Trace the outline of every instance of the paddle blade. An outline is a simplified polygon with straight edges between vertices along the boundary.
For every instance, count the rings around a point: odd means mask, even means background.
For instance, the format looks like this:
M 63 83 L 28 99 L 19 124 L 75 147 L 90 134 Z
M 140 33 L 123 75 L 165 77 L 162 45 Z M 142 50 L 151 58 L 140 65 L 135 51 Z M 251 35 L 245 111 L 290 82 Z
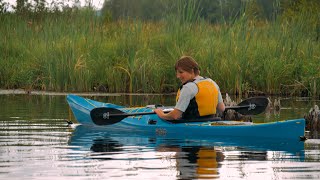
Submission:
M 243 107 L 245 108 L 234 109 L 241 114 L 246 115 L 256 115 L 261 113 L 264 112 L 269 102 L 267 98 L 265 97 L 259 96 L 261 97 L 255 97 L 249 98 L 245 100 L 238 104 L 239 107 Z
M 97 125 L 109 125 L 114 124 L 119 122 L 125 118 L 129 116 L 124 112 L 115 108 L 98 107 L 100 108 L 95 108 L 91 110 L 90 115 L 93 122 L 94 123 Z

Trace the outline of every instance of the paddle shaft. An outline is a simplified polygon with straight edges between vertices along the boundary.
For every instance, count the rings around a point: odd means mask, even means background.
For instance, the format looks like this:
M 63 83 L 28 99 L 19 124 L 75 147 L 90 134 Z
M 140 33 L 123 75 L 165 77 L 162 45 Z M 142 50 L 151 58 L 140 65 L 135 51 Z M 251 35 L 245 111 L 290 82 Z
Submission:
M 127 113 L 123 112 L 124 113 L 114 113 L 110 114 L 109 112 L 104 113 L 103 115 L 104 119 L 108 119 L 113 117 L 116 116 L 131 116 L 146 115 L 157 114 L 153 111 L 151 112 L 146 112 L 130 113 L 131 114 Z M 249 108 L 254 109 L 255 107 L 255 105 L 254 104 L 250 105 L 252 104 L 244 106 L 230 106 L 225 108 L 225 112 L 226 111 L 230 109 L 236 110 L 237 109 L 246 108 L 251 109 Z M 172 111 L 174 109 L 171 109 L 163 112 L 168 113 Z
M 155 114 L 155 112 L 154 111 L 150 112 L 145 112 L 127 113 L 119 109 L 115 108 L 102 107 L 98 107 L 91 110 L 90 114 L 91 118 L 95 124 L 100 125 L 108 125 L 113 124 L 119 122 L 128 117 L 131 116 L 146 115 Z M 267 106 L 268 102 L 267 98 L 263 97 L 254 97 L 245 100 L 240 103 L 236 106 L 234 106 L 226 107 L 226 111 L 230 109 L 232 109 L 241 114 L 246 115 L 253 115 L 258 114 L 263 112 Z M 169 112 L 173 110 L 174 109 L 164 109 L 164 112 Z
M 225 111 L 229 110 L 230 109 L 235 110 L 239 109 L 243 109 L 248 108 L 248 111 L 251 111 L 249 110 L 255 109 L 256 105 L 254 104 L 248 104 L 250 105 L 237 106 L 239 105 L 235 106 L 229 106 L 225 107 Z
M 145 112 L 129 113 L 131 114 L 123 112 L 121 113 L 122 112 L 118 113 L 113 113 L 111 114 L 110 112 L 106 112 L 103 114 L 103 118 L 106 119 L 107 119 L 117 116 L 121 116 L 121 117 L 125 116 L 129 117 L 127 116 L 133 116 L 144 115 L 157 114 L 153 111 L 151 112 Z M 169 110 L 163 111 L 166 113 L 173 111 L 171 109 Z

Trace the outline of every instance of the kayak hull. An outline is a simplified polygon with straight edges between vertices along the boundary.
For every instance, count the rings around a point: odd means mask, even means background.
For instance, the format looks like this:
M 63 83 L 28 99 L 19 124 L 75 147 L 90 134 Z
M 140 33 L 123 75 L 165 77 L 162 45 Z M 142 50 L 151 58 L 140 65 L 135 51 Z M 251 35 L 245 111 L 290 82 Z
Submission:
M 246 138 L 255 137 L 266 138 L 289 139 L 298 139 L 302 136 L 304 136 L 305 130 L 305 119 L 299 119 L 289 120 L 267 123 L 243 123 L 231 121 L 203 122 L 177 123 L 172 123 L 161 119 L 155 114 L 139 116 L 130 116 L 115 124 L 103 126 L 98 126 L 94 124 L 90 116 L 91 110 L 98 107 L 107 107 L 116 108 L 127 113 L 148 112 L 153 112 L 152 108 L 143 107 L 137 108 L 129 108 L 109 103 L 104 103 L 88 99 L 71 94 L 67 96 L 67 101 L 76 119 L 80 124 L 93 126 L 110 131 L 126 132 L 133 133 L 139 133 L 162 136 L 175 137 L 181 136 L 186 138 L 199 137 L 197 138 L 206 137 L 215 137 L 219 136 L 236 137 L 248 137 Z

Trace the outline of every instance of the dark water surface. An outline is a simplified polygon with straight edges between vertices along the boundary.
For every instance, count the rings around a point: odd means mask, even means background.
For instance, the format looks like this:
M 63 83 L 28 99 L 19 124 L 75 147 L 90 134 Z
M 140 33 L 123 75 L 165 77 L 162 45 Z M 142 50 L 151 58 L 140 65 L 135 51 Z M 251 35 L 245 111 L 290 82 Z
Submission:
M 294 141 L 290 142 L 264 141 L 249 142 L 244 139 L 217 139 L 213 137 L 207 140 L 169 139 L 157 136 L 141 136 L 114 131 L 111 133 L 107 131 L 79 125 L 67 126 L 66 120 L 74 120 L 70 112 L 64 95 L 57 96 L 39 95 L 0 95 L 0 179 L 199 179 L 203 178 L 216 179 L 320 179 L 320 139 L 309 139 L 304 142 Z M 283 109 L 279 112 L 271 111 L 267 114 L 263 114 L 252 118 L 257 122 L 263 122 L 301 118 L 313 105 L 319 103 L 310 100 L 294 99 L 285 99 L 281 101 Z M 174 96 L 148 96 L 112 96 L 89 97 L 98 100 L 125 105 L 137 105 L 156 104 L 173 105 Z

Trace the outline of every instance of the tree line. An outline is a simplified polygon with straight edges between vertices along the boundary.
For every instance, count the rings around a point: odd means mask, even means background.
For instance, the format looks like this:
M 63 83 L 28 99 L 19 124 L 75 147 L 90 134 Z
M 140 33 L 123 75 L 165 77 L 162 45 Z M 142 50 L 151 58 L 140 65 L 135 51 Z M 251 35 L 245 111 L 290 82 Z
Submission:
M 106 19 L 114 21 L 125 18 L 137 18 L 142 20 L 155 21 L 178 15 L 192 21 L 202 19 L 212 23 L 230 22 L 238 18 L 245 12 L 249 17 L 260 20 L 275 20 L 279 15 L 289 17 L 294 16 L 302 8 L 308 8 L 319 9 L 320 5 L 320 0 L 159 0 L 155 1 L 145 0 L 105 0 L 103 7 L 98 14 L 102 14 Z M 2 0 L 0 0 L 0 14 L 9 13 L 9 9 L 13 9 L 16 14 L 24 15 L 32 13 L 48 13 L 66 11 L 72 9 L 78 9 L 79 0 L 70 0 L 62 2 L 52 1 L 49 8 L 45 0 L 16 0 L 16 5 L 14 6 L 10 5 Z M 90 0 L 87 0 L 84 8 L 93 10 L 92 5 Z M 72 6 L 66 3 L 71 1 Z

